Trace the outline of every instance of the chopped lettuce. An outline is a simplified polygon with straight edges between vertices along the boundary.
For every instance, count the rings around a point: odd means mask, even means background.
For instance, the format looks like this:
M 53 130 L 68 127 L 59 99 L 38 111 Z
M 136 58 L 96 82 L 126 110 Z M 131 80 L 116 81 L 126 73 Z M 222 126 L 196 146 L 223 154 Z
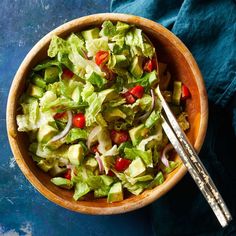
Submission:
M 73 143 L 74 141 L 82 139 L 85 140 L 87 139 L 88 135 L 87 131 L 79 128 L 72 128 L 66 136 L 65 141 L 68 145 L 68 143 Z
M 145 122 L 145 126 L 150 129 L 151 128 L 159 121 L 161 121 L 161 117 L 159 112 L 157 112 L 154 110 L 150 115 Z
M 100 37 L 102 38 L 94 39 L 93 39 L 86 41 L 86 48 L 88 52 L 88 57 L 92 57 L 93 56 L 100 50 L 107 51 L 109 50 L 108 43 L 108 38 L 106 37 Z
M 144 162 L 147 167 L 153 167 L 152 154 L 152 152 L 150 150 L 144 151 L 134 148 L 124 148 L 124 152 L 127 159 L 133 160 L 137 158 L 138 157 L 140 157 Z
M 73 198 L 74 200 L 78 200 L 82 198 L 80 197 L 82 197 L 91 191 L 91 190 L 87 183 L 83 182 L 79 182 L 75 184 L 75 188 Z

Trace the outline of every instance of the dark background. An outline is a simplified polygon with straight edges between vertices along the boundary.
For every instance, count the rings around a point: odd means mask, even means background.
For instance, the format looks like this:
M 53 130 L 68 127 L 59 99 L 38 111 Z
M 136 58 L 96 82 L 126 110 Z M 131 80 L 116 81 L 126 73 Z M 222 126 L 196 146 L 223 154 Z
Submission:
M 95 13 L 109 12 L 110 0 L 53 0 L 17 0 L 13 1 L 7 0 L 0 0 L 0 106 L 1 110 L 0 115 L 0 219 L 0 235 L 6 234 L 9 235 L 64 235 L 103 235 L 101 236 L 110 235 L 153 235 L 151 225 L 148 217 L 146 217 L 148 208 L 122 215 L 110 216 L 92 216 L 79 214 L 62 208 L 44 198 L 26 179 L 19 169 L 11 152 L 7 137 L 5 114 L 8 92 L 15 73 L 23 59 L 35 43 L 43 36 L 56 27 L 66 22 L 79 17 Z

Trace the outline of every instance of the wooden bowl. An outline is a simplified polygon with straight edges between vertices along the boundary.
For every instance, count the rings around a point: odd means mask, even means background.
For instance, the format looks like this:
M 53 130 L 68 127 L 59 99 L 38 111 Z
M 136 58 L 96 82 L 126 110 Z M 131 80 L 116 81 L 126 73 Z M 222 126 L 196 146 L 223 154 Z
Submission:
M 171 189 L 186 173 L 186 168 L 182 165 L 169 174 L 163 184 L 151 190 L 144 191 L 141 195 L 135 196 L 132 195 L 120 202 L 107 204 L 106 199 L 95 199 L 89 198 L 83 201 L 74 201 L 72 197 L 73 191 L 62 189 L 54 185 L 50 181 L 50 176 L 39 169 L 28 154 L 28 138 L 26 134 L 17 131 L 16 117 L 19 98 L 24 91 L 26 78 L 31 69 L 39 62 L 47 57 L 47 51 L 52 35 L 56 34 L 61 37 L 66 37 L 72 32 L 77 32 L 87 28 L 99 25 L 106 20 L 126 22 L 130 24 L 134 24 L 145 32 L 154 44 L 156 48 L 159 61 L 163 61 L 167 63 L 173 77 L 181 81 L 187 85 L 191 92 L 191 98 L 186 104 L 188 116 L 191 126 L 187 134 L 195 149 L 199 152 L 204 140 L 207 126 L 208 113 L 207 96 L 203 80 L 198 67 L 192 55 L 182 42 L 173 34 L 161 25 L 150 20 L 131 15 L 106 13 L 87 16 L 69 22 L 62 25 L 49 33 L 38 42 L 27 55 L 18 70 L 12 83 L 8 99 L 7 110 L 7 126 L 9 141 L 17 163 L 24 174 L 40 193 L 53 202 L 61 206 L 71 210 L 89 214 L 114 214 L 128 212 L 140 208 L 153 202 Z M 175 159 L 180 159 L 176 154 Z

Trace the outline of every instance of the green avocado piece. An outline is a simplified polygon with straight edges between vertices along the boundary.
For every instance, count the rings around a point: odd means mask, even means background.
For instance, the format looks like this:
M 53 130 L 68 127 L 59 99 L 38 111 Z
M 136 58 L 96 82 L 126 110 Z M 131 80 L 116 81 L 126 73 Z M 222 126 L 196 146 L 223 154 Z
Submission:
M 51 179 L 51 182 L 56 185 L 63 188 L 67 189 L 71 189 L 73 186 L 73 182 L 65 178 L 59 177 L 55 177 Z
M 133 145 L 135 146 L 139 143 L 140 139 L 141 138 L 145 136 L 148 132 L 149 130 L 144 126 L 146 125 L 142 124 L 138 126 L 133 128 L 130 131 L 129 129 L 129 134 Z
M 125 55 L 115 55 L 116 63 L 115 67 L 116 66 L 121 67 L 127 67 L 129 64 L 127 59 Z
M 85 163 L 85 167 L 92 171 L 94 171 L 98 166 L 98 164 L 95 158 L 91 157 L 87 158 Z
M 57 67 L 53 66 L 51 67 L 49 67 L 45 69 L 44 76 L 44 80 L 48 83 L 53 83 L 57 81 L 58 81 L 59 77 L 59 69 Z
M 123 200 L 123 191 L 121 182 L 116 182 L 118 183 L 113 184 L 109 191 L 107 200 L 108 202 L 109 203 L 121 201 Z
M 44 89 L 46 88 L 46 83 L 44 79 L 39 75 L 35 74 L 32 79 L 32 83 L 37 86 Z
M 93 29 L 86 30 L 81 32 L 82 35 L 85 40 L 90 40 L 92 39 L 99 38 L 99 32 L 100 32 L 99 28 L 91 28 Z
M 146 168 L 142 160 L 140 159 L 142 158 L 137 157 L 139 158 L 137 158 L 130 163 L 132 164 L 130 164 L 128 169 L 127 170 L 127 174 L 128 172 L 131 177 L 135 177 L 139 176 L 145 172 L 146 170 Z
M 143 61 L 141 57 L 135 56 L 131 64 L 130 71 L 132 75 L 136 78 L 140 78 L 142 76 L 143 72 L 142 65 L 142 61 Z
M 38 142 L 45 143 L 47 143 L 51 138 L 57 134 L 58 130 L 51 126 L 47 124 L 46 125 L 40 126 L 39 130 L 38 131 L 37 138 Z
M 49 171 L 53 166 L 54 166 L 55 162 L 53 159 L 49 158 L 48 159 L 44 159 L 40 160 L 37 164 L 40 168 L 41 169 L 45 172 Z
M 126 114 L 121 111 L 120 109 L 115 107 L 116 108 L 109 108 L 104 111 L 103 116 L 104 114 L 104 119 L 109 122 L 116 120 L 121 118 L 124 119 L 126 118 Z
M 71 164 L 76 165 L 80 165 L 82 163 L 84 156 L 84 151 L 83 146 L 79 143 L 80 144 L 75 144 L 70 146 L 68 152 L 68 157 L 70 161 Z
M 42 89 L 42 88 L 32 84 L 29 84 L 27 91 L 27 93 L 28 95 L 36 98 L 40 98 L 42 97 L 44 93 L 44 89 Z

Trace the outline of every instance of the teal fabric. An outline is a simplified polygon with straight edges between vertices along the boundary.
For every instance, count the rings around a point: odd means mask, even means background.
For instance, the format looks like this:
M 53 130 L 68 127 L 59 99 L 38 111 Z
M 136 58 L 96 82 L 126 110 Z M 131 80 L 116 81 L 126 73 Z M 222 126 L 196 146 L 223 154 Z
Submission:
M 193 54 L 199 66 L 204 78 L 208 94 L 209 102 L 209 123 L 206 138 L 200 156 L 224 198 L 234 218 L 236 217 L 236 156 L 235 152 L 236 142 L 235 133 L 236 135 L 236 2 L 232 0 L 213 0 L 209 1 L 197 0 L 148 0 L 113 0 L 111 3 L 111 11 L 136 15 L 151 19 L 165 26 L 181 39 Z M 156 235 L 236 235 L 236 222 L 234 219 L 229 226 L 222 230 L 213 213 L 188 173 L 179 184 L 173 188 L 170 192 L 149 207 L 154 231 Z

